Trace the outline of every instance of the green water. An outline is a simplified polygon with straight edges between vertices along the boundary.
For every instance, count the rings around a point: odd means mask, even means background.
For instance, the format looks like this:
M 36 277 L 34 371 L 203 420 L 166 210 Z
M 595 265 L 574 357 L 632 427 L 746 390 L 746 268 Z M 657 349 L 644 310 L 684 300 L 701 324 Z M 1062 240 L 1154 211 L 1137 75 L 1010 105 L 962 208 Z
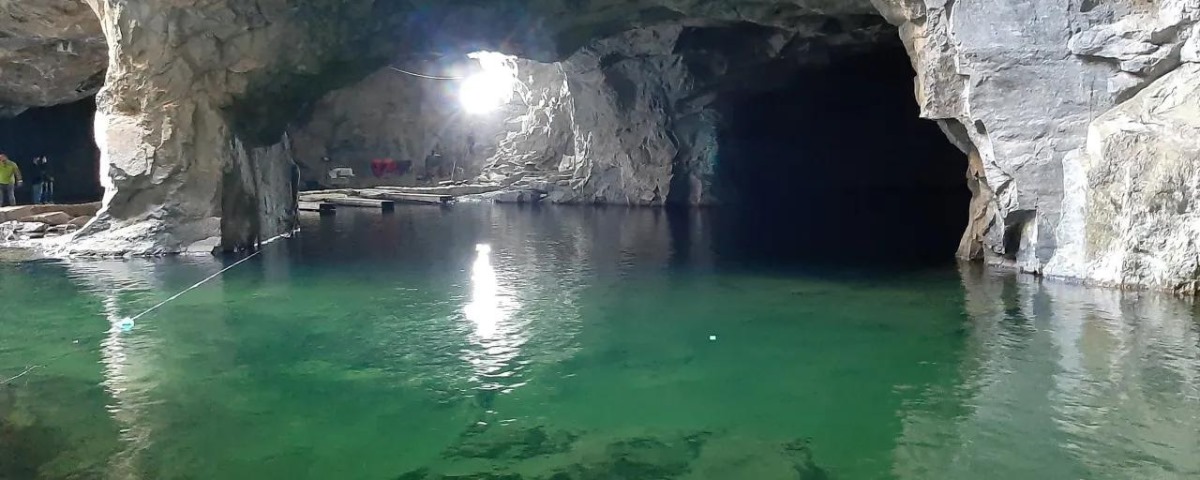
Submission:
M 951 267 L 878 269 L 811 267 L 812 262 L 767 261 L 705 212 L 675 217 L 654 210 L 461 207 L 403 209 L 390 216 L 342 211 L 336 218 L 306 218 L 303 236 L 268 246 L 262 254 L 142 319 L 127 333 L 113 326 L 228 265 L 211 258 L 114 261 L 35 261 L 0 263 L 0 380 L 33 370 L 0 387 L 0 479 L 119 479 L 1167 479 L 1200 478 L 1200 330 L 1193 305 L 1168 297 L 1083 288 Z

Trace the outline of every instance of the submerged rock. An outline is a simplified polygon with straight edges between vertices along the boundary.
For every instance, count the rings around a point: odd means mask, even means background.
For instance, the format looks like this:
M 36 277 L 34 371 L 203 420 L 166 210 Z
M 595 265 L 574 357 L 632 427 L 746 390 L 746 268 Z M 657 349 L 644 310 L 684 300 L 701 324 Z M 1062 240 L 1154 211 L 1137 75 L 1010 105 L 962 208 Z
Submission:
M 525 429 L 501 426 L 486 429 L 481 432 L 465 432 L 460 442 L 442 454 L 447 458 L 471 458 L 501 460 L 523 460 L 541 456 L 565 453 L 570 450 L 574 441 L 578 438 L 578 434 L 557 430 L 549 430 L 541 426 Z
M 398 480 L 501 479 L 552 480 L 665 479 L 735 478 L 795 478 L 801 480 L 828 480 L 833 477 L 813 460 L 810 443 L 806 440 L 777 443 L 734 435 L 703 432 L 663 435 L 642 435 L 623 438 L 600 438 L 593 435 L 556 432 L 540 427 L 525 429 L 499 426 L 500 432 L 467 433 L 463 435 L 461 443 L 450 448 L 444 455 L 445 462 L 399 475 Z

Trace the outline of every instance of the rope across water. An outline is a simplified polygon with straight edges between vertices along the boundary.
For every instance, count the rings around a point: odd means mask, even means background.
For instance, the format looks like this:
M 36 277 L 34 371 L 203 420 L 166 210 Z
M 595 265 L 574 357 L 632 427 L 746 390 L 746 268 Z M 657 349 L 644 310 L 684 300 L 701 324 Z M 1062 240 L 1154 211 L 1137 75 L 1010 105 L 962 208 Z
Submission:
M 130 317 L 127 321 L 135 321 L 198 287 L 218 277 L 224 273 L 256 256 L 263 250 L 260 249 L 245 257 L 189 287 L 133 317 Z
M 122 320 L 120 324 L 127 325 L 131 328 L 135 321 L 173 301 L 247 261 L 253 258 L 263 251 L 260 249 L 211 275 L 140 313 L 132 317 Z M 39 368 L 44 368 L 48 365 L 68 355 L 65 354 L 41 364 L 30 365 L 22 372 L 12 377 L 6 379 L 0 382 L 0 386 L 4 386 L 13 382 Z M 114 329 L 122 327 L 114 325 Z

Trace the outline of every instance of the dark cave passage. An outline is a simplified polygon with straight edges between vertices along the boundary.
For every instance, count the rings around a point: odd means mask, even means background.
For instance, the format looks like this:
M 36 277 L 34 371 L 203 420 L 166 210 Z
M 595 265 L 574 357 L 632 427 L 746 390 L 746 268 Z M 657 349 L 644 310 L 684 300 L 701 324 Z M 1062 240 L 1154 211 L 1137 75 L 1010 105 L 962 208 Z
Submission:
M 54 182 L 53 200 L 57 203 L 71 203 L 97 201 L 101 199 L 103 191 L 99 181 L 99 153 L 94 136 L 95 99 L 92 97 L 75 103 L 43 108 L 30 109 L 15 117 L 0 120 L 0 152 L 7 155 L 18 164 L 24 175 L 28 178 L 34 173 L 33 160 L 37 157 L 44 156 L 48 158 L 48 171 Z M 31 204 L 30 181 L 16 191 L 19 204 Z
M 724 203 L 722 241 L 737 251 L 768 259 L 791 259 L 815 263 L 911 265 L 950 262 L 967 223 L 969 195 L 965 180 L 966 156 L 950 143 L 934 122 L 920 119 L 913 92 L 913 72 L 904 49 L 898 42 L 867 53 L 841 58 L 826 68 L 800 69 L 785 88 L 726 101 L 716 184 L 718 194 Z

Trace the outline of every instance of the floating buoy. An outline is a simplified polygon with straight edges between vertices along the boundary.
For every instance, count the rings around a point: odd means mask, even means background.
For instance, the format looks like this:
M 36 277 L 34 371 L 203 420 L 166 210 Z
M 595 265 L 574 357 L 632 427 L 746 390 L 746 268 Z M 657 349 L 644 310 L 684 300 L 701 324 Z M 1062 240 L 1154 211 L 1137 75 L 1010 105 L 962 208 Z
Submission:
M 136 323 L 131 319 L 126 318 L 117 323 L 117 327 L 123 332 L 128 332 L 132 330 Z
M 713 335 L 710 335 L 709 338 L 710 341 L 715 341 L 717 340 L 717 336 Z

